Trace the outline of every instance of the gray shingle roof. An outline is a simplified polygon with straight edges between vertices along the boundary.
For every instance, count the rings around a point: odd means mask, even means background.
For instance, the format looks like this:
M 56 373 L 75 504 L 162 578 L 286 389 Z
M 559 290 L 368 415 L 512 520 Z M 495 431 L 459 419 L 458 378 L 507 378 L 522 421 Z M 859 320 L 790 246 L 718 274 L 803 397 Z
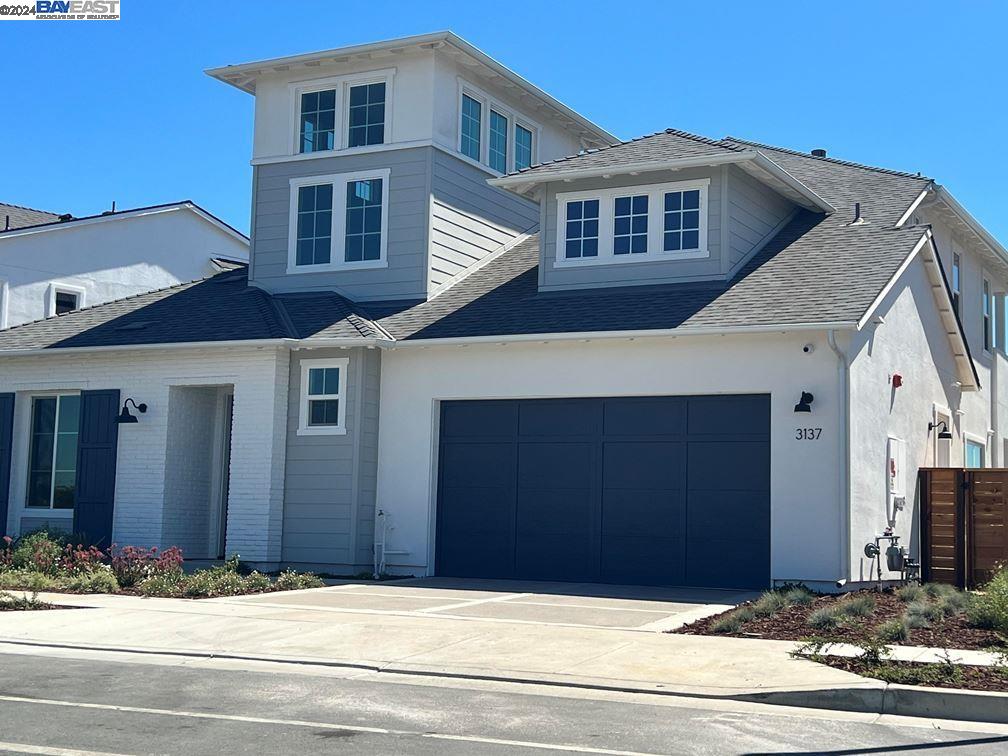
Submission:
M 721 155 L 742 152 L 747 148 L 722 140 L 716 140 L 672 129 L 601 148 L 539 164 L 521 170 L 511 175 L 538 175 L 544 173 L 570 172 L 590 168 L 614 167 L 619 165 Z
M 58 220 L 59 214 L 5 203 L 0 203 L 0 233 L 4 230 L 12 230 L 41 224 L 54 222 Z
M 703 140 L 678 132 L 666 132 L 623 145 L 636 151 L 651 139 L 660 150 L 733 150 L 757 148 L 839 209 L 828 216 L 803 210 L 730 281 L 540 293 L 537 288 L 538 236 L 532 236 L 430 301 L 356 304 L 334 293 L 270 294 L 246 284 L 245 270 L 222 273 L 212 278 L 0 331 L 0 350 L 286 338 L 363 338 L 404 340 L 572 332 L 785 325 L 858 322 L 922 236 L 922 228 L 894 229 L 896 221 L 930 181 L 926 178 L 732 140 Z M 619 146 L 570 159 L 572 163 L 618 154 Z M 865 225 L 850 225 L 855 201 L 861 203 Z

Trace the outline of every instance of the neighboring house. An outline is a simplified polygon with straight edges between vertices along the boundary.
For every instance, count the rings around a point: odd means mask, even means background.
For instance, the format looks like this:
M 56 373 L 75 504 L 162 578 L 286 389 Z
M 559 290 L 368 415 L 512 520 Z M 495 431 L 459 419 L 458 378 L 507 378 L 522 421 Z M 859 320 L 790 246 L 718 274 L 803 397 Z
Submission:
M 157 206 L 106 212 L 99 215 L 77 218 L 0 203 L 0 329 L 197 279 L 248 261 L 248 238 L 189 200 Z
M 926 464 L 1001 464 L 1006 444 L 1004 305 L 1008 254 L 940 185 L 927 178 L 728 138 L 710 139 L 670 130 L 622 143 L 449 32 L 210 70 L 210 74 L 256 96 L 251 266 L 0 333 L 0 488 L 10 533 L 45 525 L 73 527 L 96 540 L 179 546 L 194 559 L 234 553 L 259 566 L 295 565 L 346 575 L 379 565 L 394 573 L 745 587 L 799 580 L 821 588 L 875 577 L 862 546 L 889 525 L 916 550 L 915 471 Z M 116 424 L 120 410 L 138 422 Z

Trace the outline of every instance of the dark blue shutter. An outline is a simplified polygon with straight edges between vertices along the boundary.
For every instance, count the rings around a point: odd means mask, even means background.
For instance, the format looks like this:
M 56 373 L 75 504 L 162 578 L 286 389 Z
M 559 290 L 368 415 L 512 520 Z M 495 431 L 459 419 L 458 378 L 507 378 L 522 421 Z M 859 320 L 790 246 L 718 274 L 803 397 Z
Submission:
M 7 526 L 8 506 L 10 491 L 10 476 L 12 445 L 12 437 L 14 402 L 15 395 L 11 393 L 1 393 L 0 398 L 0 535 L 7 533 Z
M 111 545 L 112 535 L 118 430 L 119 389 L 81 391 L 80 421 L 76 478 L 76 496 L 74 512 L 74 532 L 85 542 L 105 548 Z

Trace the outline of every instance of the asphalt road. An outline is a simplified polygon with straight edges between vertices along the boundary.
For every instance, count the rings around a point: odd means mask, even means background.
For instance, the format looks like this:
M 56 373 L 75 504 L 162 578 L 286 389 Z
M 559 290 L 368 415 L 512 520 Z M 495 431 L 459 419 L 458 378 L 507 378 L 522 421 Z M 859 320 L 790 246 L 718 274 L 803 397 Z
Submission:
M 55 754 L 218 754 L 241 753 L 440 754 L 570 753 L 633 754 L 758 754 L 781 753 L 854 754 L 922 753 L 967 755 L 1008 753 L 1008 734 L 953 731 L 872 721 L 865 715 L 814 713 L 753 705 L 578 691 L 352 673 L 285 671 L 290 668 L 264 664 L 262 669 L 223 669 L 211 663 L 112 661 L 106 658 L 58 658 L 20 654 L 0 654 L 0 752 Z

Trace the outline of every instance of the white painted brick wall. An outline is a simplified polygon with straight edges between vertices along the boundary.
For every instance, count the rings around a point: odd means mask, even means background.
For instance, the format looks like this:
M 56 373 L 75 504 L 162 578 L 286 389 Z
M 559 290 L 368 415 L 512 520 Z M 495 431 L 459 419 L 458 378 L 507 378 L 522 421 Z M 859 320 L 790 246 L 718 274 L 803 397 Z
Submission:
M 15 532 L 22 515 L 39 516 L 39 510 L 24 510 L 31 393 L 48 391 L 119 388 L 123 399 L 130 397 L 150 407 L 137 424 L 120 426 L 113 539 L 120 544 L 170 546 L 163 542 L 165 466 L 170 385 L 233 385 L 235 390 L 230 492 L 228 512 L 227 551 L 240 553 L 243 559 L 259 562 L 279 562 L 283 498 L 284 442 L 289 354 L 287 349 L 242 347 L 213 349 L 140 350 L 129 352 L 100 352 L 0 358 L 0 392 L 17 391 L 12 468 L 12 483 L 8 529 Z

